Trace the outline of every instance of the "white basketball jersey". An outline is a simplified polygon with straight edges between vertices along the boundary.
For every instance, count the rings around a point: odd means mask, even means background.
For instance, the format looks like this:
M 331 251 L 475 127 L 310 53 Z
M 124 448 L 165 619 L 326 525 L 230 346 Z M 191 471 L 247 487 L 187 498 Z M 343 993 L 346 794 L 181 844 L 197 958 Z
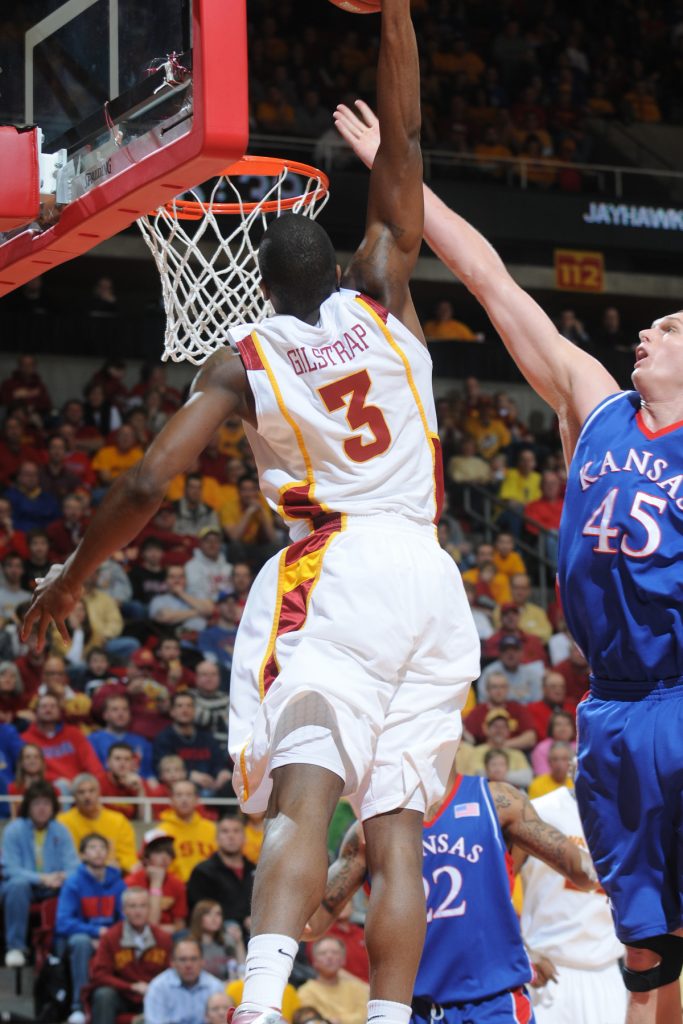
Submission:
M 574 888 L 568 880 L 536 858 L 529 857 L 521 871 L 524 894 L 521 922 L 522 934 L 528 947 L 542 952 L 558 964 L 576 968 L 599 968 L 615 962 L 624 952 L 616 936 L 605 892 L 584 893 Z M 567 835 L 582 848 L 587 849 L 575 799 L 565 786 L 532 801 L 540 817 Z
M 393 512 L 425 524 L 438 520 L 443 492 L 441 456 L 432 389 L 431 357 L 416 336 L 373 300 L 344 288 L 324 301 L 317 325 L 310 325 L 290 315 L 275 315 L 256 325 L 245 325 L 231 330 L 231 337 L 241 355 L 255 401 L 258 430 L 245 426 L 258 468 L 261 489 L 269 503 L 288 523 L 293 541 L 303 538 L 330 513 L 368 515 Z

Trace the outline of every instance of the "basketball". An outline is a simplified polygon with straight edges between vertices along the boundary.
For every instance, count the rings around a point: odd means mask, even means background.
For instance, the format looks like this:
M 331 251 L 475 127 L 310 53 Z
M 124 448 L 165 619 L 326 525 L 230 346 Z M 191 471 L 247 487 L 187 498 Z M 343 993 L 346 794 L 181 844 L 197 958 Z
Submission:
M 357 14 L 367 14 L 378 13 L 381 9 L 381 0 L 330 0 L 334 5 L 347 12 Z

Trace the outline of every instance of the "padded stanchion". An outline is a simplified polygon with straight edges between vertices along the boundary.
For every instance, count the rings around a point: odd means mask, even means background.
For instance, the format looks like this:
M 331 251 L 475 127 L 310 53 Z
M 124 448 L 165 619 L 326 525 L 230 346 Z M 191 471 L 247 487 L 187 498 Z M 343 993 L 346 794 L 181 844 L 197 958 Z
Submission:
M 19 130 L 13 126 L 0 126 L 0 231 L 8 231 L 30 223 L 38 217 L 40 208 L 39 183 L 39 151 L 38 128 Z

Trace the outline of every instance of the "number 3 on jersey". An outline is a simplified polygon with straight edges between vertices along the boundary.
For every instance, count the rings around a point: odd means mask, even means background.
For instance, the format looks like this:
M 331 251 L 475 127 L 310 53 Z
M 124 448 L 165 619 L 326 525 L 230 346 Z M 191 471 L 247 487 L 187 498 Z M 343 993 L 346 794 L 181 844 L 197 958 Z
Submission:
M 620 489 L 616 487 L 611 489 L 583 527 L 583 535 L 597 537 L 598 541 L 593 548 L 595 552 L 603 554 L 616 554 L 619 549 L 627 556 L 642 559 L 654 553 L 660 545 L 662 536 L 659 524 L 652 514 L 642 506 L 650 506 L 660 515 L 666 510 L 666 499 L 638 491 L 635 496 L 629 515 L 645 529 L 646 541 L 640 548 L 633 548 L 630 544 L 625 530 L 619 547 L 612 546 L 612 541 L 618 544 L 617 539 L 622 531 L 617 527 L 610 526 L 614 515 L 615 505 Z
M 365 403 L 372 383 L 368 370 L 361 370 L 331 383 L 319 389 L 320 396 L 328 411 L 335 412 L 344 408 L 347 422 L 353 431 L 359 431 L 366 426 L 373 435 L 373 440 L 365 441 L 362 434 L 356 433 L 344 441 L 343 447 L 346 454 L 353 462 L 364 463 L 384 453 L 390 446 L 392 440 L 390 431 L 382 412 L 377 406 Z

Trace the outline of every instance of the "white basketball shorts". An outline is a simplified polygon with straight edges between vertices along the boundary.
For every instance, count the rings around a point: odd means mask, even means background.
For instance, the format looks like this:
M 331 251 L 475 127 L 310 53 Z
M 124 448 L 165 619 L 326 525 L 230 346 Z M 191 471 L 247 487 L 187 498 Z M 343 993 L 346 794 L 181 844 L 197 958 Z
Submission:
M 436 541 L 434 529 L 394 514 L 339 517 L 270 560 L 259 573 L 249 596 L 236 641 L 232 670 L 229 748 L 235 763 L 234 787 L 247 814 L 265 811 L 272 786 L 270 771 L 284 764 L 301 763 L 325 767 L 344 779 L 344 792 L 362 819 L 403 807 L 423 811 L 442 797 L 461 734 L 461 713 L 472 680 L 479 675 L 480 645 L 458 569 Z
M 541 989 L 530 988 L 536 1024 L 609 1024 L 623 1024 L 626 1014 L 627 994 L 617 962 L 593 970 L 590 966 L 583 969 L 556 964 L 558 983 L 550 982 Z

